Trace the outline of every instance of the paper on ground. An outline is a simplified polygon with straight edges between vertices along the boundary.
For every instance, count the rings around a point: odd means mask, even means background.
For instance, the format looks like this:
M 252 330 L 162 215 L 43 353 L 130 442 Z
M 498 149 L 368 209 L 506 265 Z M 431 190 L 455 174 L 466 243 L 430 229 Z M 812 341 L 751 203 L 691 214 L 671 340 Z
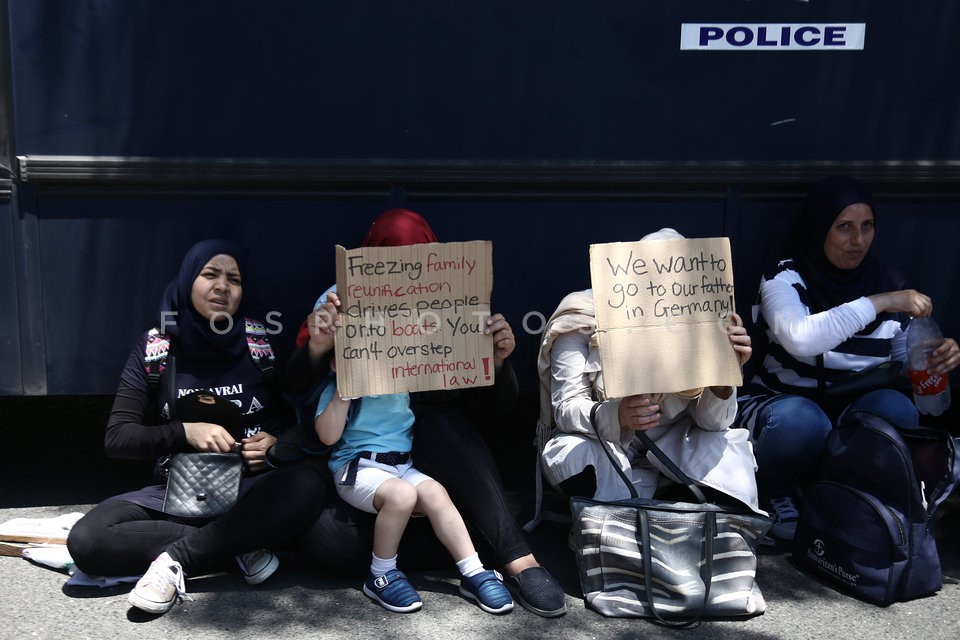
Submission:
M 71 527 L 85 514 L 73 512 L 56 517 L 44 518 L 16 518 L 0 524 L 0 540 L 11 542 L 65 543 Z

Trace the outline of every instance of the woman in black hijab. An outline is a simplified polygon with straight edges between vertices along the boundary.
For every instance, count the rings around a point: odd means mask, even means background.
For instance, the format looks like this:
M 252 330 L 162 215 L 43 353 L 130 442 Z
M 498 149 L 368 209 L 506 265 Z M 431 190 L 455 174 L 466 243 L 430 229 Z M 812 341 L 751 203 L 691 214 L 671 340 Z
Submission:
M 928 296 L 908 288 L 902 275 L 878 261 L 870 252 L 878 224 L 873 198 L 864 185 L 849 176 L 834 176 L 817 183 L 809 192 L 801 210 L 793 258 L 780 261 L 776 268 L 762 278 L 753 317 L 763 334 L 755 337 L 766 347 L 761 367 L 741 395 L 737 423 L 751 431 L 758 464 L 758 487 L 762 500 L 777 520 L 770 532 L 781 539 L 793 539 L 798 514 L 794 502 L 795 489 L 816 465 L 834 420 L 847 406 L 869 410 L 900 424 L 918 424 L 919 415 L 910 397 L 892 388 L 880 388 L 832 405 L 825 390 L 853 373 L 892 361 L 906 360 L 906 329 L 910 317 L 930 316 L 933 304 Z M 960 364 L 960 349 L 954 339 L 947 339 L 934 351 L 930 372 L 945 373 Z
M 167 286 L 162 296 L 159 313 L 159 321 L 165 328 L 193 358 L 204 360 L 219 360 L 235 357 L 245 352 L 244 325 L 231 321 L 235 317 L 242 317 L 242 297 L 241 258 L 239 248 L 225 240 L 211 239 L 199 242 L 191 247 L 185 255 L 177 275 Z M 218 278 L 221 274 L 225 277 L 221 282 Z
M 188 249 L 177 275 L 167 286 L 161 301 L 157 326 L 141 336 L 128 358 L 105 431 L 106 454 L 115 458 L 157 460 L 177 452 L 198 451 L 226 453 L 240 449 L 245 471 L 239 500 L 230 511 L 214 519 L 173 517 L 163 513 L 164 483 L 107 499 L 95 507 L 71 528 L 67 546 L 78 569 L 93 576 L 137 576 L 145 573 L 130 594 L 130 604 L 151 613 L 164 613 L 184 592 L 184 577 L 218 569 L 236 559 L 246 580 L 257 585 L 277 570 L 278 558 L 269 550 L 289 542 L 317 517 L 327 481 L 317 466 L 294 465 L 267 472 L 266 451 L 276 440 L 280 398 L 264 363 L 274 359 L 262 324 L 242 316 L 242 259 L 238 247 L 223 240 L 205 240 Z M 189 402 L 202 390 L 208 402 Z

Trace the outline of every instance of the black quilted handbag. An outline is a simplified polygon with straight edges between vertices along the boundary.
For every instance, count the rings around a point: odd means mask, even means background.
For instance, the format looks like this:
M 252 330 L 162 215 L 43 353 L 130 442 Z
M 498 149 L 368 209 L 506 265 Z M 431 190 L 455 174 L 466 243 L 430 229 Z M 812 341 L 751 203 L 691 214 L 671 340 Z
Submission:
M 162 510 L 166 515 L 189 518 L 214 518 L 224 513 L 234 506 L 239 496 L 240 481 L 243 474 L 243 461 L 239 445 L 236 453 L 187 452 L 174 454 L 160 463 L 159 476 L 166 479 L 166 488 Z M 225 399 L 203 392 L 198 392 L 179 399 L 172 406 L 171 419 L 175 416 L 182 420 L 212 422 L 223 425 L 238 439 L 242 435 L 242 417 L 237 407 Z M 175 385 L 176 359 L 175 353 L 171 350 L 168 357 L 168 371 L 166 375 L 168 398 L 177 398 Z
M 241 455 L 237 453 L 203 453 L 194 452 L 174 454 L 169 461 L 167 483 L 162 512 L 172 516 L 196 518 L 213 518 L 221 515 L 233 507 L 238 498 L 243 467 Z

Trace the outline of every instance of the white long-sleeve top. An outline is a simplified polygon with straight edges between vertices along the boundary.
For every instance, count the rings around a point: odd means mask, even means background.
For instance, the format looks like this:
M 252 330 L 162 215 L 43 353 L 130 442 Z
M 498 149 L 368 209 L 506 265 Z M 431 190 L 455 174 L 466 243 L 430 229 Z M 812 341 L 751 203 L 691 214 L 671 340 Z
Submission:
M 862 297 L 818 313 L 812 313 L 805 301 L 806 284 L 799 273 L 792 268 L 792 261 L 784 261 L 775 277 L 761 279 L 759 302 L 753 309 L 754 322 L 764 327 L 768 344 L 761 371 L 752 381 L 753 385 L 783 394 L 797 389 L 815 389 L 818 383 L 817 356 L 822 355 L 826 383 L 848 372 L 857 371 L 891 360 L 906 360 L 906 336 L 901 319 L 893 316 L 883 320 L 868 333 L 863 331 L 878 318 L 875 309 L 868 297 Z
M 588 337 L 575 331 L 558 336 L 553 344 L 551 398 L 554 409 L 554 420 L 558 429 L 566 433 L 580 433 L 594 438 L 594 432 L 590 423 L 590 413 L 595 403 L 593 389 L 596 380 L 601 374 L 598 349 L 590 346 Z M 724 399 L 718 398 L 708 387 L 697 399 L 693 400 L 667 393 L 660 403 L 661 427 L 676 426 L 684 427 L 693 424 L 707 431 L 721 431 L 732 424 L 736 411 L 736 394 Z M 598 431 L 605 440 L 620 443 L 625 449 L 636 434 L 634 430 L 619 426 L 619 398 L 603 402 L 597 412 Z
M 653 454 L 644 450 L 632 429 L 621 429 L 619 422 L 619 399 L 603 399 L 599 350 L 591 339 L 594 324 L 588 312 L 593 310 L 583 301 L 571 297 L 564 301 L 582 303 L 572 315 L 555 314 L 547 328 L 540 355 L 542 406 L 541 424 L 554 426 L 553 434 L 544 444 L 541 458 L 545 475 L 551 483 L 557 484 L 591 466 L 596 472 L 597 487 L 594 498 L 602 500 L 628 498 L 628 491 L 616 469 L 607 458 L 604 448 L 613 456 L 617 466 L 643 498 L 653 496 L 667 471 Z M 659 426 L 646 432 L 678 467 L 697 482 L 733 496 L 760 514 L 756 493 L 754 456 L 745 430 L 729 429 L 736 414 L 736 393 L 722 400 L 708 388 L 695 400 L 668 393 L 660 402 L 661 418 Z M 599 402 L 596 416 L 599 441 L 590 421 L 591 410 Z

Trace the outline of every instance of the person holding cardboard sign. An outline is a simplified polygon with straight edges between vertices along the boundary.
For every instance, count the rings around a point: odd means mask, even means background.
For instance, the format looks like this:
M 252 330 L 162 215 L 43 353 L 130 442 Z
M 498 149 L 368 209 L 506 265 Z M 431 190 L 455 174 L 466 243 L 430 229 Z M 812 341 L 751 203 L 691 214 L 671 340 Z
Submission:
M 755 463 L 749 441 L 742 430 L 729 429 L 736 412 L 736 389 L 731 386 L 711 386 L 678 392 L 635 395 L 610 399 L 605 394 L 592 290 L 574 292 L 565 297 L 548 322 L 541 344 L 538 365 L 541 383 L 540 425 L 551 425 L 554 431 L 541 450 L 542 471 L 550 483 L 569 496 L 582 496 L 603 501 L 622 499 L 630 497 L 620 475 L 609 461 L 590 418 L 595 414 L 598 432 L 616 456 L 621 470 L 643 498 L 658 496 L 672 484 L 653 457 L 646 452 L 635 436 L 637 431 L 645 431 L 689 477 L 712 492 L 714 499 L 738 501 L 760 514 L 755 481 Z M 741 365 L 751 357 L 751 339 L 734 312 L 722 328 Z M 682 239 L 681 235 L 670 228 L 645 236 L 643 240 Z M 641 358 L 635 366 L 645 366 Z
M 494 385 L 462 389 L 411 393 L 411 406 L 415 415 L 413 451 L 418 467 L 443 485 L 460 511 L 482 556 L 503 571 L 505 583 L 524 607 L 540 616 L 555 617 L 566 613 L 565 595 L 557 580 L 536 560 L 519 524 L 510 511 L 494 457 L 481 434 L 504 422 L 518 397 L 517 377 L 508 359 L 515 347 L 514 333 L 503 315 L 494 313 L 486 320 L 484 332 L 492 338 Z M 367 571 L 373 535 L 373 518 L 345 504 L 332 490 L 320 516 L 301 541 L 310 556 L 325 568 L 349 572 Z M 333 344 L 333 321 L 340 300 L 333 295 L 308 316 L 297 337 L 298 349 L 290 359 L 286 373 L 292 390 L 305 395 L 327 375 Z M 418 213 L 403 209 L 391 209 L 378 216 L 364 238 L 363 246 L 397 246 L 438 242 L 432 228 Z M 411 520 L 398 550 L 407 567 L 434 568 L 445 552 L 424 518 Z
M 930 316 L 933 305 L 929 297 L 908 287 L 902 275 L 872 257 L 870 251 L 877 225 L 874 201 L 866 186 L 849 176 L 833 176 L 816 183 L 807 195 L 800 212 L 793 259 L 780 260 L 774 269 L 762 277 L 752 315 L 765 344 L 760 369 L 745 386 L 736 423 L 749 431 L 756 445 L 759 490 L 777 520 L 770 532 L 780 539 L 793 540 L 799 514 L 795 501 L 797 489 L 816 465 L 835 420 L 848 407 L 868 410 L 898 424 L 917 425 L 918 411 L 905 391 L 910 386 L 897 367 L 905 358 L 909 317 Z M 960 364 L 960 350 L 955 340 L 946 338 L 934 350 L 930 372 L 942 375 Z M 843 386 L 855 390 L 849 393 L 836 393 Z

